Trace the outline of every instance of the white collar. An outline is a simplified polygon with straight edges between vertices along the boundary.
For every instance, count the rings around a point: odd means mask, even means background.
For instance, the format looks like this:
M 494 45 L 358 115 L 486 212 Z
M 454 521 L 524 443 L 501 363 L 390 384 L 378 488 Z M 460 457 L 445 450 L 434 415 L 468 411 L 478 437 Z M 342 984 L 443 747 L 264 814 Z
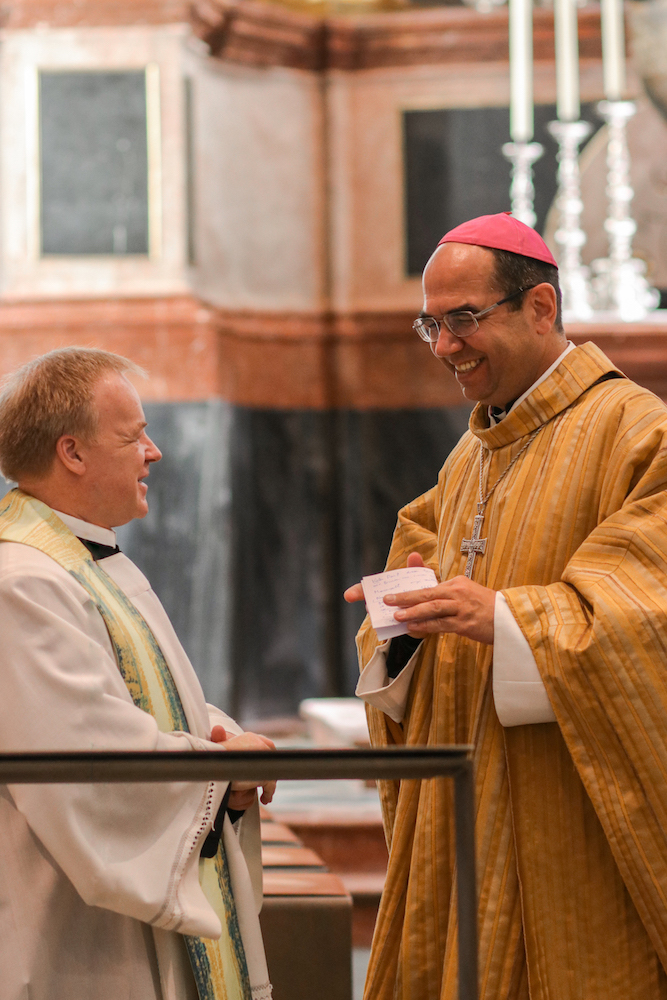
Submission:
M 576 345 L 568 340 L 566 349 L 561 354 L 545 372 L 519 397 L 514 402 L 505 415 L 505 416 L 528 397 L 536 388 L 546 380 L 559 365 L 568 353 L 575 349 Z M 503 418 L 498 419 L 491 413 L 491 407 L 488 408 L 489 418 L 492 425 L 499 423 Z
M 116 532 L 112 529 L 88 523 L 80 519 L 54 509 L 52 510 L 77 537 L 115 548 L 117 544 L 116 537 Z

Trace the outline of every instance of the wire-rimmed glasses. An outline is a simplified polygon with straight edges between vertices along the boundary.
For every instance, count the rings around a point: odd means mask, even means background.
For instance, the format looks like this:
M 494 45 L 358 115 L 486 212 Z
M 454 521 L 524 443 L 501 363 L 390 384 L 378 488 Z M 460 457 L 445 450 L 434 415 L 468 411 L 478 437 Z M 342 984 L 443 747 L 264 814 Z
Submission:
M 485 316 L 493 310 L 536 286 L 531 285 L 522 287 L 511 294 L 483 310 L 476 313 L 468 310 L 457 311 L 446 314 L 439 320 L 432 316 L 423 315 L 413 322 L 413 328 L 422 340 L 431 344 L 438 341 L 442 329 L 441 323 L 457 338 L 465 339 L 475 333 L 479 328 L 478 320 Z

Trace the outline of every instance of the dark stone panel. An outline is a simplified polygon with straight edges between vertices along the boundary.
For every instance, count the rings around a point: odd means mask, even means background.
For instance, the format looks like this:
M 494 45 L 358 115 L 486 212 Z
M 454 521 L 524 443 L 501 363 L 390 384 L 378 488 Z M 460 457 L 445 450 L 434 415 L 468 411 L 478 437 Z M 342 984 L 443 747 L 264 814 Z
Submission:
M 162 461 L 152 466 L 149 482 L 149 512 L 145 519 L 134 521 L 117 532 L 122 549 L 145 573 L 163 604 L 199 676 L 208 700 L 224 709 L 229 706 L 231 695 L 230 642 L 230 489 L 229 446 L 233 417 L 232 407 L 220 401 L 171 404 L 148 403 L 144 406 L 149 433 L 163 453 Z
M 293 714 L 302 698 L 329 694 L 350 695 L 356 683 L 357 665 L 354 636 L 363 616 L 363 607 L 345 605 L 341 591 L 364 574 L 382 571 L 400 507 L 434 485 L 441 465 L 467 425 L 468 407 L 446 410 L 351 412 L 328 413 L 238 410 L 236 415 L 232 474 L 234 541 L 233 571 L 235 708 L 243 718 Z
M 406 272 L 410 275 L 419 275 L 443 234 L 461 223 L 479 215 L 509 211 L 510 164 L 502 154 L 502 145 L 509 140 L 509 109 L 505 107 L 484 107 L 417 110 L 406 111 L 403 116 L 405 187 Z M 546 217 L 555 196 L 557 181 L 556 144 L 547 130 L 547 123 L 556 118 L 555 105 L 535 105 L 535 139 L 544 146 L 544 154 L 534 167 L 536 230 L 543 233 Z M 594 134 L 602 125 L 593 103 L 584 103 L 581 110 L 582 119 L 592 122 Z
M 329 538 L 328 525 L 330 496 L 328 488 L 331 471 L 327 451 L 327 414 L 311 412 L 237 409 L 232 451 L 234 636 L 233 652 L 236 711 L 244 718 L 292 715 L 302 698 L 333 693 L 327 683 L 324 638 L 326 621 L 327 586 L 323 576 Z
M 106 72 L 94 71 L 41 71 L 40 76 L 41 238 L 43 254 L 146 254 L 148 250 L 148 176 L 145 72 L 141 71 Z

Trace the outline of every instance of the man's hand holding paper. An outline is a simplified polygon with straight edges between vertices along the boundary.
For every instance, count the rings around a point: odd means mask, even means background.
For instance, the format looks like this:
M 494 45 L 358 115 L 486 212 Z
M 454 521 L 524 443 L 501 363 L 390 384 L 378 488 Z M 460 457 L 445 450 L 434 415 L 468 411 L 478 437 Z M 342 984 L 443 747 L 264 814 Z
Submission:
M 350 603 L 365 598 L 373 627 L 382 641 L 405 633 L 420 638 L 429 634 L 452 632 L 483 643 L 492 644 L 494 635 L 494 616 L 496 592 L 461 575 L 439 584 L 433 571 L 426 567 L 418 552 L 408 555 L 407 568 L 369 577 L 345 592 L 344 599 Z M 413 581 L 414 571 L 419 569 L 430 574 L 435 586 L 428 586 L 429 579 Z M 389 591 L 402 584 L 403 580 L 408 584 L 417 583 L 418 589 L 393 593 Z

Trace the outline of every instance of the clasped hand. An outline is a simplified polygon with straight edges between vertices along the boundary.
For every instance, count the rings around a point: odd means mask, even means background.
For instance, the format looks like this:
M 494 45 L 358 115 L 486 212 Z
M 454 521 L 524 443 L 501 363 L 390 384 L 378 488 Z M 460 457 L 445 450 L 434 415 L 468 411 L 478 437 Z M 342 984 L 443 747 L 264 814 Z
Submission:
M 397 608 L 394 617 L 399 622 L 407 622 L 410 636 L 421 638 L 434 633 L 454 633 L 487 644 L 492 644 L 494 637 L 494 616 L 496 592 L 463 576 L 457 576 L 434 587 L 396 594 L 388 594 L 383 598 L 386 604 Z M 349 603 L 364 600 L 362 585 L 357 584 L 345 591 L 344 598 Z M 421 556 L 416 553 L 410 553 L 407 562 L 408 567 L 425 566 Z
M 263 790 L 260 800 L 263 804 L 270 804 L 277 786 L 275 781 L 261 783 L 237 781 L 231 783 L 231 791 L 228 804 L 230 809 L 241 812 L 251 807 L 254 802 L 257 788 L 261 786 Z M 222 725 L 215 725 L 212 730 L 210 738 L 212 742 L 217 743 L 227 750 L 258 750 L 275 749 L 275 745 L 269 738 L 250 732 L 245 732 L 236 736 L 228 735 L 226 731 Z

